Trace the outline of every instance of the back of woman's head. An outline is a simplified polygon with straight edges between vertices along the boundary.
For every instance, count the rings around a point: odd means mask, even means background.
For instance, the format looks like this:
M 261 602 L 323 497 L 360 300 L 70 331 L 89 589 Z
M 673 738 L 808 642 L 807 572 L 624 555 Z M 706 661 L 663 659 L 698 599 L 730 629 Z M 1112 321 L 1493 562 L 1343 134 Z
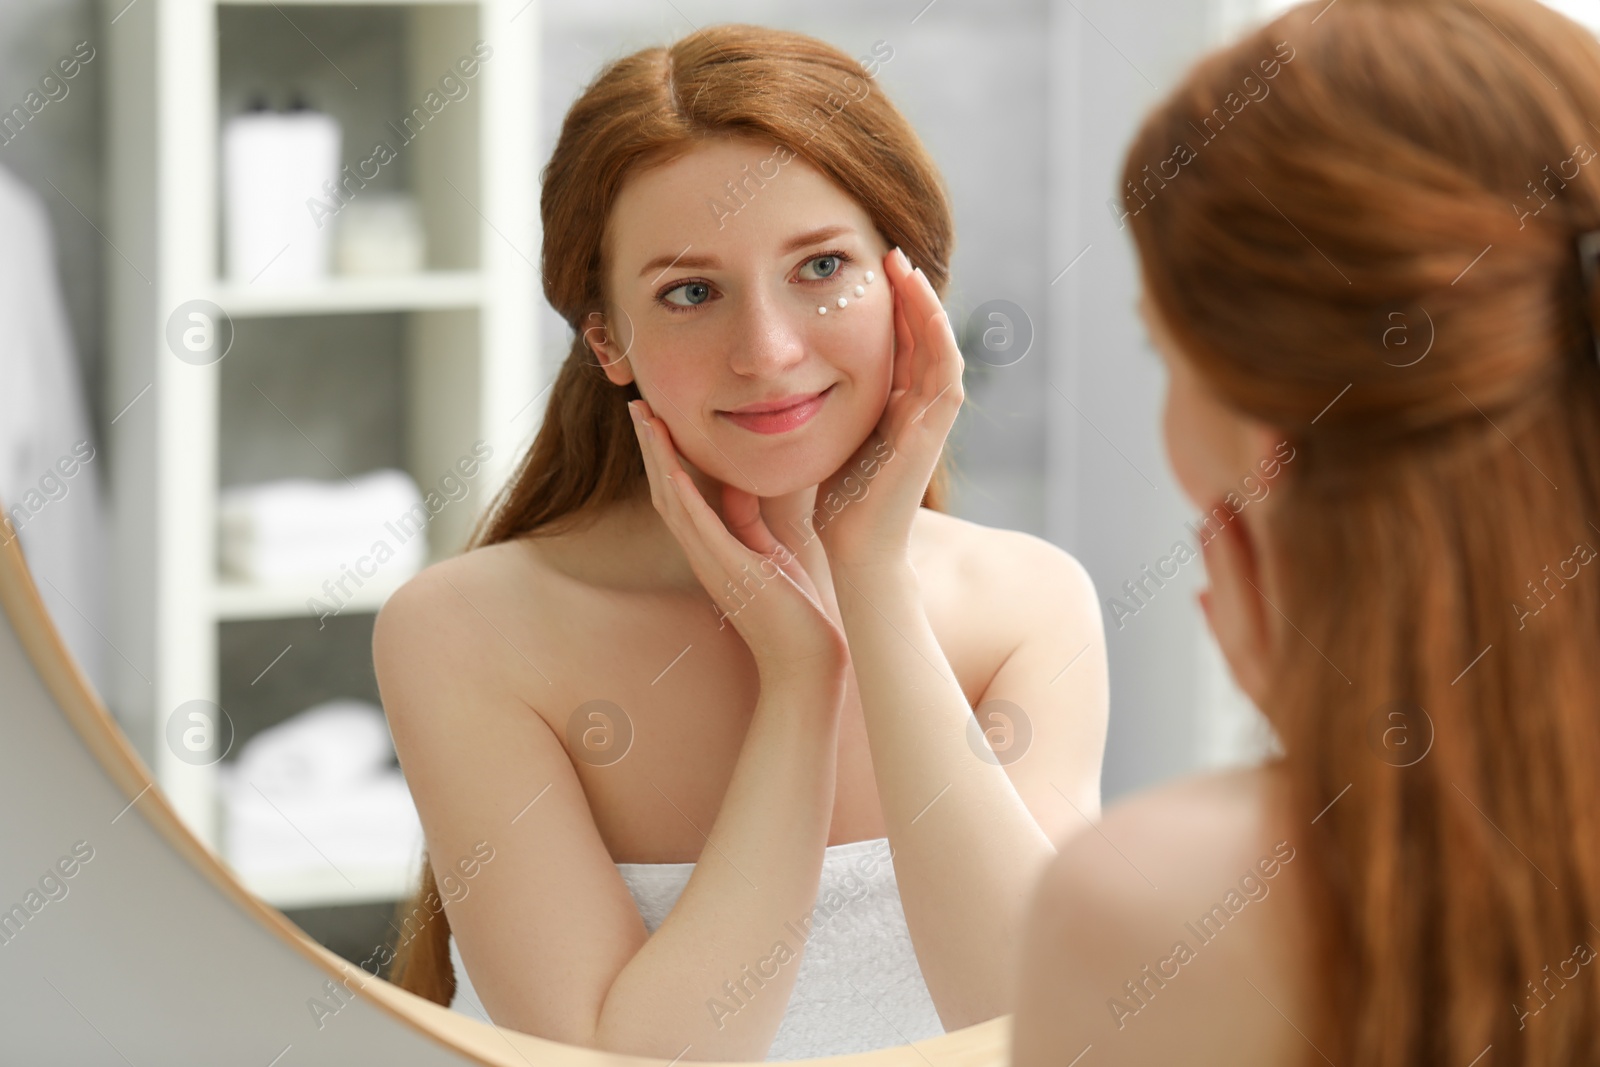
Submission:
M 1205 58 L 1146 120 L 1127 155 L 1114 215 L 1133 231 L 1148 297 L 1182 355 L 1226 404 L 1283 432 L 1297 451 L 1253 533 L 1266 584 L 1272 653 L 1263 708 L 1284 744 L 1297 826 L 1319 871 L 1311 966 L 1323 982 L 1319 1048 L 1341 1065 L 1469 1064 L 1492 1044 L 1494 1064 L 1593 1063 L 1600 1026 L 1600 975 L 1581 973 L 1600 941 L 1600 564 L 1600 373 L 1588 318 L 1596 304 L 1575 251 L 1578 234 L 1600 226 L 1600 46 L 1590 33 L 1531 0 L 1314 0 Z

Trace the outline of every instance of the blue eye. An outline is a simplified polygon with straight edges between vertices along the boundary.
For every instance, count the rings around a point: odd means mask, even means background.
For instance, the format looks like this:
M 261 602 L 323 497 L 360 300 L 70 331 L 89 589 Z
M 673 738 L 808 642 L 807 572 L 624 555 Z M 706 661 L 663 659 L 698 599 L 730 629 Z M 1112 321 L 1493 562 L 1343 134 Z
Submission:
M 665 302 L 678 307 L 687 307 L 696 306 L 703 303 L 710 298 L 710 286 L 703 282 L 690 282 L 677 286 L 661 295 Z M 673 295 L 681 292 L 687 297 L 686 302 L 673 299 Z
M 837 254 L 830 253 L 815 257 L 807 262 L 802 268 L 802 274 L 807 267 L 817 265 L 819 277 L 811 280 L 824 280 L 834 276 L 843 266 L 843 258 Z

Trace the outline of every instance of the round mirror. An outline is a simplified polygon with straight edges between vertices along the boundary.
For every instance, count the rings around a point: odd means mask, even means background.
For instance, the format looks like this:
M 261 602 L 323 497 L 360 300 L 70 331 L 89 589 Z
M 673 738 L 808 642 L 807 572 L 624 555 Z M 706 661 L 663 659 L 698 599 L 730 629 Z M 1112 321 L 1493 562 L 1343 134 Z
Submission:
M 295 1065 L 382 1062 L 414 1065 L 485 1064 L 497 1067 L 590 1067 L 645 1059 L 576 1047 L 481 1023 L 407 992 L 330 952 L 247 888 L 188 828 L 72 659 L 42 602 L 15 537 L 0 547 L 0 676 L 5 686 L 7 737 L 0 749 L 0 801 L 6 812 L 5 848 L 0 849 L 0 989 L 0 1023 L 9 1062 L 29 1063 L 209 1065 L 221 1062 Z M 1006 1062 L 1009 1014 L 923 1042 L 811 1062 L 872 1067 L 954 1064 L 975 1067 Z

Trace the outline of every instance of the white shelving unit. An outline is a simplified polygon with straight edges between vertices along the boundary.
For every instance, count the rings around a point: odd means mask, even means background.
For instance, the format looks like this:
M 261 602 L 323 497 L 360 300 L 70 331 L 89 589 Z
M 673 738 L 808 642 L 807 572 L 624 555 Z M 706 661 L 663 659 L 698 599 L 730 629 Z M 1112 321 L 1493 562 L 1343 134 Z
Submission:
M 241 284 L 219 284 L 208 298 L 227 310 L 233 319 L 274 316 L 385 311 L 414 311 L 453 308 L 480 308 L 484 302 L 484 280 L 477 271 L 424 271 L 410 277 L 335 277 L 317 285 L 264 287 Z
M 172 714 L 187 701 L 220 701 L 219 628 L 233 622 L 302 616 L 316 588 L 253 586 L 223 579 L 216 564 L 219 458 L 226 435 L 218 386 L 228 358 L 203 366 L 178 358 L 167 342 L 167 322 L 177 308 L 200 298 L 222 307 L 238 336 L 268 320 L 304 319 L 316 327 L 339 315 L 399 315 L 402 346 L 404 465 L 425 492 L 481 439 L 494 449 L 463 500 L 441 511 L 428 526 L 431 560 L 460 548 L 474 518 L 531 439 L 542 409 L 536 402 L 549 373 L 540 367 L 535 324 L 539 303 L 536 135 L 539 10 L 530 0 L 151 0 L 104 0 L 105 21 L 114 20 L 115 46 L 107 48 L 110 265 L 108 410 L 119 413 L 111 427 L 114 609 L 110 639 L 119 651 L 108 701 L 182 816 L 204 842 L 227 858 L 219 838 L 218 767 L 186 760 L 167 739 Z M 319 18 L 353 29 L 342 40 L 306 40 L 334 69 L 365 18 L 399 20 L 402 97 L 391 102 L 398 120 L 478 41 L 494 49 L 454 111 L 406 147 L 410 190 L 422 208 L 429 250 L 427 270 L 410 276 L 332 276 L 317 284 L 271 287 L 221 278 L 219 136 L 238 67 L 248 45 L 222 31 L 255 18 L 282 18 L 294 26 Z M 259 895 L 283 907 L 396 898 L 411 884 L 415 856 L 403 869 L 363 870 L 354 878 L 329 870 L 254 884 Z M 373 613 L 405 576 L 369 580 L 339 614 Z M 346 127 L 346 160 L 369 137 L 356 123 Z

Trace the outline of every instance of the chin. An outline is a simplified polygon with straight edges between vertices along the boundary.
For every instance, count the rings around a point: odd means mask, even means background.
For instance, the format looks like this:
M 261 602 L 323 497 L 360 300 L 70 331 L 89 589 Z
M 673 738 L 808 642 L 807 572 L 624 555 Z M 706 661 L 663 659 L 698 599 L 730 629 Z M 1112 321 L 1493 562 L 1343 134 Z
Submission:
M 751 457 L 733 456 L 737 469 L 730 468 L 726 460 L 716 456 L 716 462 L 701 468 L 713 477 L 733 485 L 743 487 L 761 497 L 778 497 L 801 491 L 817 485 L 834 473 L 850 457 L 846 454 L 835 458 L 799 458 L 795 461 L 775 462 L 772 457 Z
M 722 445 L 724 455 L 712 450 L 709 455 L 686 456 L 697 468 L 717 480 L 746 489 L 762 497 L 783 496 L 818 485 L 847 463 L 866 436 L 866 431 L 847 450 L 839 448 L 840 434 L 824 431 L 815 439 L 778 452 L 748 448 L 736 450 Z

